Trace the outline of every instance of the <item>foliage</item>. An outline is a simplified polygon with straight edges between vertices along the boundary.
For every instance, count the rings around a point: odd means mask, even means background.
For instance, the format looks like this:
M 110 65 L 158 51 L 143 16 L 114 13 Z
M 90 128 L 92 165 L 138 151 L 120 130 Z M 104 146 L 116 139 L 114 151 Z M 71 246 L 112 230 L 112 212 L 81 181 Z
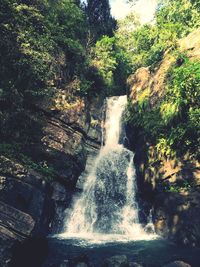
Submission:
M 1 3 L 1 9 L 2 11 L 6 10 L 6 13 L 2 12 L 1 17 L 0 31 L 2 37 L 0 43 L 0 54 L 2 67 L 0 73 L 0 79 L 1 97 L 5 97 L 8 103 L 12 107 L 15 101 L 17 105 L 23 100 L 33 101 L 37 97 L 41 97 L 47 94 L 48 81 L 51 77 L 50 64 L 52 60 L 51 52 L 53 44 L 50 37 L 50 33 L 46 26 L 45 19 L 43 15 L 34 7 L 23 4 L 16 5 L 13 1 L 7 1 L 3 0 Z
M 85 7 L 87 18 L 88 18 L 88 22 L 90 33 L 94 42 L 101 38 L 104 34 L 111 37 L 113 35 L 113 31 L 115 27 L 115 22 L 114 17 L 113 19 L 110 12 L 110 8 L 109 1 L 107 0 L 87 0 L 86 9 Z
M 27 111 L 43 105 L 43 103 L 51 103 L 57 93 L 57 89 L 64 88 L 74 80 L 80 80 L 80 85 L 73 93 L 82 96 L 94 95 L 99 92 L 103 86 L 103 80 L 97 69 L 92 66 L 88 55 L 86 55 L 85 48 L 87 36 L 87 20 L 86 15 L 80 7 L 80 1 L 63 0 L 55 1 L 26 1 L 2 0 L 0 4 L 0 61 L 1 65 L 0 74 L 0 134 L 3 139 L 13 138 L 17 135 L 22 136 L 26 139 L 30 140 L 31 134 L 28 129 L 33 128 L 31 116 L 25 116 L 26 113 L 32 113 Z M 23 129 L 27 129 L 26 134 Z
M 200 26 L 200 15 L 198 11 L 198 1 L 182 0 L 161 0 L 160 3 L 159 11 L 158 11 L 156 19 L 157 19 L 157 24 L 158 24 L 160 28 L 165 27 L 166 24 L 173 24 L 177 28 L 176 32 L 177 32 L 179 38 L 187 34 L 192 30 Z
M 127 70 L 128 60 L 125 55 L 123 50 L 119 49 L 116 44 L 116 38 L 114 37 L 103 36 L 96 44 L 93 50 L 92 59 L 92 63 L 99 71 L 104 80 L 105 85 L 107 90 L 106 93 L 108 95 L 113 95 L 113 94 L 117 95 L 122 93 L 123 94 L 125 90 L 125 85 L 128 72 Z
M 132 12 L 123 19 L 118 21 L 117 24 L 117 28 L 115 34 L 116 39 L 117 43 L 117 46 L 121 48 L 129 54 L 129 56 L 131 56 L 131 52 L 134 48 L 134 43 L 133 32 L 140 26 L 141 26 L 140 22 L 139 17 L 136 13 Z
M 154 23 L 150 24 L 140 25 L 137 15 L 133 13 L 123 20 L 118 22 L 118 28 L 115 35 L 116 35 L 118 42 L 118 46 L 123 49 L 130 59 L 129 63 L 134 73 L 140 66 L 150 66 L 155 67 L 162 59 L 165 51 L 169 49 L 176 49 L 178 39 L 186 35 L 196 28 L 200 26 L 200 14 L 198 1 L 182 0 L 161 0 L 158 6 Z M 136 1 L 128 1 L 132 3 Z
M 29 157 L 22 152 L 22 149 L 21 144 L 17 143 L 11 143 L 13 144 L 7 143 L 0 143 L 0 154 L 12 159 L 17 159 L 23 166 L 29 170 L 34 170 L 42 174 L 46 178 L 50 181 L 54 178 L 55 178 L 56 174 L 54 168 L 50 166 L 47 165 L 49 164 L 45 161 L 41 162 L 35 162 Z
M 130 102 L 127 107 L 126 118 L 136 129 L 143 132 L 146 140 L 155 145 L 158 157 L 166 157 L 166 158 L 183 155 L 187 153 L 194 157 L 199 157 L 200 129 L 199 111 L 200 87 L 200 62 L 190 62 L 186 55 L 178 53 L 178 47 L 177 43 L 178 39 L 185 36 L 196 28 L 200 26 L 200 22 L 199 1 L 181 0 L 161 0 L 158 6 L 154 23 L 143 25 L 138 25 L 132 28 L 127 37 L 128 46 L 122 44 L 123 36 L 120 36 L 120 32 L 116 33 L 118 40 L 118 45 L 132 58 L 129 63 L 134 73 L 140 66 L 151 66 L 150 71 L 162 60 L 165 51 L 171 51 L 170 54 L 177 58 L 177 63 L 172 66 L 167 76 L 167 83 L 165 96 L 153 107 L 151 107 L 148 94 L 148 88 L 139 96 L 137 102 L 133 106 Z M 133 19 L 132 26 L 135 23 Z
M 50 108 L 56 110 L 65 110 L 71 108 L 81 108 L 83 105 L 83 98 L 88 98 L 93 97 L 102 92 L 105 85 L 104 80 L 99 70 L 91 63 L 90 52 L 91 47 L 87 47 L 89 27 L 88 20 L 88 15 L 85 10 L 80 1 L 74 0 L 45 1 L 39 0 L 29 1 L 31 0 L 1 0 L 0 5 L 0 62 L 1 66 L 0 71 L 0 134 L 1 142 L 6 143 L 0 145 L 0 153 L 10 156 L 20 162 L 26 167 L 39 171 L 46 177 L 53 178 L 55 175 L 53 168 L 46 162 L 38 162 L 32 158 L 30 151 L 33 146 L 41 144 L 41 140 L 44 135 L 43 129 L 45 125 L 44 114 L 46 111 L 50 112 Z M 103 25 L 99 25 L 98 31 L 105 31 L 107 26 L 107 22 Z M 105 11 L 110 21 L 111 19 L 109 5 Z M 15 143 L 19 144 L 20 148 L 15 148 Z M 70 94 L 69 98 L 63 98 Z
M 102 39 L 97 42 L 94 51 L 94 56 L 93 63 L 99 70 L 101 74 L 104 79 L 107 86 L 112 86 L 113 82 L 113 71 L 116 67 L 117 64 L 115 51 L 114 50 L 114 44 L 115 40 L 114 37 L 110 38 L 108 36 L 104 36 Z
M 181 66 L 173 65 L 168 74 L 168 81 L 166 95 L 155 107 L 150 108 L 148 104 L 149 100 L 148 96 L 144 91 L 144 97 L 138 100 L 138 104 L 133 106 L 130 102 L 129 104 L 126 117 L 129 122 L 134 125 L 134 127 L 142 129 L 144 134 L 148 140 L 155 144 L 159 156 L 168 158 L 175 156 L 180 156 L 187 153 L 187 152 L 195 157 L 199 157 L 200 133 L 200 121 L 199 119 L 200 115 L 199 111 L 200 101 L 200 61 L 192 62 L 185 58 L 185 62 Z
M 63 96 L 68 93 L 66 88 L 71 86 L 70 95 L 85 98 L 93 97 L 102 92 L 106 95 L 115 95 L 126 94 L 126 80 L 129 74 L 135 71 L 142 66 L 151 66 L 151 70 L 161 61 L 166 50 L 177 50 L 177 39 L 184 36 L 200 25 L 200 6 L 199 1 L 187 0 L 162 0 L 158 7 L 154 23 L 141 25 L 137 14 L 132 13 L 116 25 L 110 13 L 109 1 L 88 0 L 85 5 L 78 0 L 41 1 L 19 0 L 0 0 L 0 65 L 0 137 L 6 142 L 13 140 L 17 142 L 32 143 L 37 142 L 36 137 L 41 138 L 43 125 L 40 121 L 40 112 L 34 112 L 46 104 L 54 101 L 61 91 Z M 174 65 L 168 75 L 169 82 L 166 95 L 158 105 L 152 109 L 149 103 L 149 88 L 139 96 L 139 101 L 137 106 L 128 105 L 127 119 L 132 122 L 135 127 L 142 128 L 148 139 L 155 143 L 158 151 L 166 157 L 188 151 L 196 156 L 199 140 L 199 67 L 199 62 L 190 62 L 183 57 L 184 64 L 180 66 Z M 69 106 L 65 99 L 63 110 Z
M 179 193 L 182 191 L 185 191 L 190 192 L 197 187 L 195 185 L 193 182 L 185 180 L 182 180 L 176 183 L 172 184 L 169 184 L 171 183 L 165 185 L 163 189 L 164 192 Z
M 32 159 L 25 155 L 21 154 L 21 161 L 23 165 L 24 166 L 28 169 L 37 171 L 38 172 L 42 174 L 46 178 L 50 181 L 54 178 L 56 177 L 56 173 L 53 167 L 48 165 L 49 164 L 45 161 L 44 161 L 37 163 L 32 160 Z

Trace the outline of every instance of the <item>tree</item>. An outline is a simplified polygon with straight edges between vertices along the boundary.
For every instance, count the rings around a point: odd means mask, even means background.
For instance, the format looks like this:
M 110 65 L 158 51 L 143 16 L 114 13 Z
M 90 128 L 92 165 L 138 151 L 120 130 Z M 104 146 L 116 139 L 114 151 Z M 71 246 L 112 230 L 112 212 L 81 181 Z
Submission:
M 112 36 L 113 34 L 113 30 L 115 27 L 115 21 L 112 17 L 110 12 L 110 8 L 109 1 L 107 0 L 88 0 L 86 6 L 86 13 L 88 18 L 88 22 L 90 29 L 90 30 L 95 41 L 104 35 Z
M 131 13 L 124 18 L 124 19 L 117 21 L 117 29 L 115 33 L 115 35 L 117 39 L 118 46 L 124 49 L 126 52 L 131 53 L 131 52 L 134 48 L 133 32 L 140 26 L 141 26 L 139 18 L 139 15 L 134 12 L 131 12 Z
M 96 44 L 93 50 L 93 58 L 92 63 L 99 71 L 104 80 L 107 95 L 119 95 L 125 93 L 125 87 L 127 77 L 129 73 L 128 60 L 126 54 L 123 49 L 117 46 L 116 39 L 117 38 L 113 37 L 103 36 Z
M 70 82 L 76 77 L 80 76 L 83 70 L 86 60 L 83 45 L 85 41 L 86 31 L 86 21 L 83 10 L 77 5 L 79 1 L 66 0 L 48 1 L 36 0 L 32 1 L 28 0 L 1 0 L 0 5 L 0 62 L 1 66 L 0 71 L 0 134 L 7 136 L 13 136 L 15 132 L 13 128 L 15 121 L 17 125 L 15 131 L 19 127 L 19 131 L 24 131 L 18 122 L 21 121 L 25 129 L 32 128 L 24 126 L 30 122 L 30 118 L 24 118 L 27 113 L 35 106 L 39 106 L 43 103 L 50 102 L 57 92 L 56 90 Z M 23 138 L 22 134 L 18 135 Z

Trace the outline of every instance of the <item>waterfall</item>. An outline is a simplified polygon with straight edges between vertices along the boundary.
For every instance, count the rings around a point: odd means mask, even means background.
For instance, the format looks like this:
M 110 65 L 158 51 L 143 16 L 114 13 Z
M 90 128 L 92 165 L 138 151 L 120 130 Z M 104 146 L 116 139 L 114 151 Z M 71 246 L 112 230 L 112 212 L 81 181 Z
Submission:
M 94 163 L 85 181 L 82 194 L 78 198 L 74 199 L 72 209 L 66 219 L 65 232 L 61 235 L 64 237 L 75 237 L 90 238 L 98 235 L 102 238 L 106 238 L 109 240 L 113 238 L 121 238 L 135 240 L 142 240 L 151 238 L 139 223 L 138 206 L 136 199 L 137 186 L 136 179 L 136 174 L 134 164 L 134 154 L 123 146 L 123 140 L 125 136 L 122 125 L 122 117 L 127 101 L 127 96 L 120 96 L 107 98 L 106 103 L 106 114 L 104 130 L 105 136 L 98 156 L 94 159 Z

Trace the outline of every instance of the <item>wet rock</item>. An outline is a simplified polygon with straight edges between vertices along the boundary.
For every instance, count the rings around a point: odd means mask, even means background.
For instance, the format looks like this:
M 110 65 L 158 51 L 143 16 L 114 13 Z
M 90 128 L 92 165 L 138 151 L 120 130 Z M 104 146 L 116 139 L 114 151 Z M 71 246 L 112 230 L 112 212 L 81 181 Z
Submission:
M 175 261 L 173 262 L 168 264 L 163 267 L 191 267 L 191 265 L 182 261 Z
M 89 257 L 85 254 L 81 254 L 83 255 L 80 255 L 76 257 L 69 261 L 69 267 L 88 267 L 90 266 L 90 262 Z
M 12 248 L 17 240 L 23 240 L 23 238 L 16 233 L 15 233 L 11 230 L 10 230 L 3 226 L 0 226 L 0 266 L 5 267 L 3 266 L 8 266 L 8 265 L 10 261 Z
M 76 267 L 87 267 L 89 266 L 85 263 L 78 263 L 78 264 L 74 266 Z
M 127 256 L 123 255 L 117 255 L 115 256 L 114 256 L 110 258 L 106 259 L 102 266 L 103 267 L 129 267 L 129 265 L 128 261 Z
M 69 265 L 68 264 L 64 262 L 65 263 L 62 263 L 58 266 L 61 267 L 69 267 Z
M 63 227 L 65 213 L 64 213 L 70 202 L 72 197 L 72 193 L 68 190 L 67 191 L 66 187 L 58 182 L 57 183 L 56 181 L 52 183 L 52 198 L 54 203 L 54 207 L 55 213 L 54 211 L 54 216 L 53 220 L 51 224 L 51 233 L 58 233 L 62 231 Z
M 129 262 L 129 267 L 143 267 L 143 266 L 135 262 L 131 262 L 130 264 Z

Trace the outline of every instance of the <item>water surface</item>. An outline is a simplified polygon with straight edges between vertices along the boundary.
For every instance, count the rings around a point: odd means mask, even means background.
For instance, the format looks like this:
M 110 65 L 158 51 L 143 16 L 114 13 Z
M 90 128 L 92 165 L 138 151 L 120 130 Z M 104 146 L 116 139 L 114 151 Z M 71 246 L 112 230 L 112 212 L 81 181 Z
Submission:
M 46 263 L 43 267 L 50 267 L 57 266 L 63 261 L 68 259 L 72 259 L 76 257 L 84 254 L 88 256 L 93 267 L 100 267 L 105 259 L 117 255 L 125 255 L 128 257 L 129 261 L 133 261 L 141 264 L 145 267 L 160 267 L 172 261 L 181 260 L 191 264 L 192 267 L 200 267 L 200 249 L 194 248 L 190 248 L 182 246 L 178 246 L 165 240 L 159 239 L 143 241 L 121 241 L 115 242 L 103 241 L 96 244 L 93 242 L 87 241 L 84 239 L 67 239 L 49 238 L 49 256 Z

